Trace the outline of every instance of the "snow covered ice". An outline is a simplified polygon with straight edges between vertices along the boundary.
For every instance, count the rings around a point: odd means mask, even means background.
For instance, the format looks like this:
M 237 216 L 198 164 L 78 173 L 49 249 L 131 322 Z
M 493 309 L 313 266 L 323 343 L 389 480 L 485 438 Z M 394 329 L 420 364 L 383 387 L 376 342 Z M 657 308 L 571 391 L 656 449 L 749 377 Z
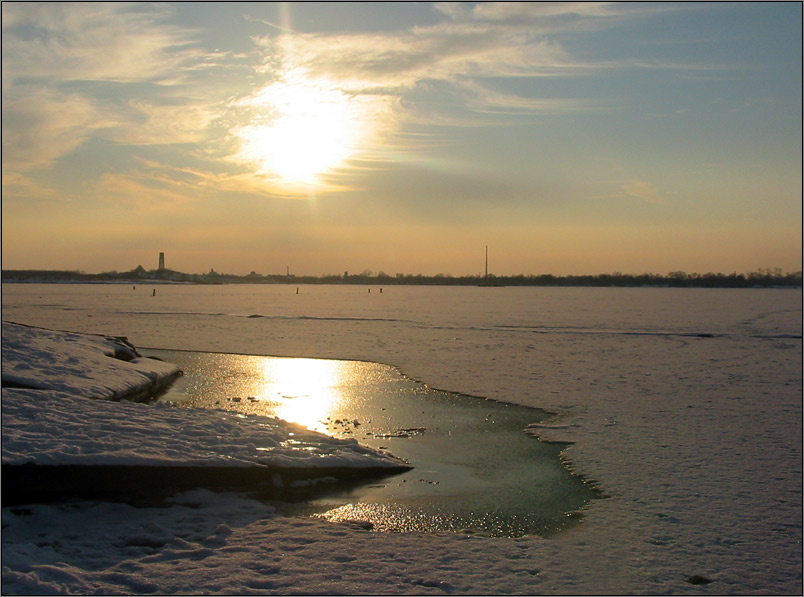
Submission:
M 3 363 L 2 372 L 4 387 L 35 388 L 42 390 L 58 390 L 77 396 L 118 400 L 122 398 L 133 398 L 140 394 L 156 393 L 178 375 L 178 367 L 155 360 L 142 358 L 128 342 L 119 338 L 84 335 L 39 329 L 3 322 Z
M 354 525 L 282 517 L 263 504 L 234 495 L 193 492 L 177 495 L 172 507 L 156 509 L 87 502 L 69 506 L 23 505 L 3 509 L 3 593 L 169 593 L 524 594 L 548 593 L 799 594 L 802 590 L 801 290 L 448 288 L 393 287 L 379 294 L 352 287 L 304 287 L 299 295 L 287 286 L 200 287 L 161 286 L 157 295 L 109 285 L 3 285 L 3 318 L 16 322 L 78 332 L 127 336 L 135 346 L 254 354 L 366 360 L 391 364 L 432 387 L 542 408 L 556 413 L 554 419 L 527 430 L 543 439 L 574 442 L 564 453 L 568 466 L 597 483 L 609 497 L 591 504 L 581 524 L 552 538 L 493 539 L 467 535 L 383 534 Z M 713 581 L 705 585 L 688 582 L 696 575 Z

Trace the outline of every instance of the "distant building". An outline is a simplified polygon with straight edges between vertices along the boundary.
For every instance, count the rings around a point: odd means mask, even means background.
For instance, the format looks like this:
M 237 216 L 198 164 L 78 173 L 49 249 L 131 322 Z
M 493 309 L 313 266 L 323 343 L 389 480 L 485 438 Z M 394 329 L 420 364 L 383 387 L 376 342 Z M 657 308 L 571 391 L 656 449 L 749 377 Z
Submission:
M 164 270 L 165 268 L 165 257 L 164 252 L 159 252 L 158 270 Z

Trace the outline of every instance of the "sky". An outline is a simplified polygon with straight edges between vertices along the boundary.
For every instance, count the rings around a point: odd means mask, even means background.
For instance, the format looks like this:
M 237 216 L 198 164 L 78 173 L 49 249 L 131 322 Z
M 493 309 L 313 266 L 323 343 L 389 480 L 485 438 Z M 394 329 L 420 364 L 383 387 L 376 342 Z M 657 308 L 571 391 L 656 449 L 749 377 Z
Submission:
M 157 267 L 158 252 L 165 252 L 167 268 L 189 273 L 205 272 L 316 275 L 371 272 L 457 276 L 483 274 L 488 245 L 490 272 L 499 275 L 699 272 L 749 273 L 762 268 L 802 269 L 802 3 L 544 3 L 2 3 L 2 267 L 6 269 L 68 269 L 95 273 Z

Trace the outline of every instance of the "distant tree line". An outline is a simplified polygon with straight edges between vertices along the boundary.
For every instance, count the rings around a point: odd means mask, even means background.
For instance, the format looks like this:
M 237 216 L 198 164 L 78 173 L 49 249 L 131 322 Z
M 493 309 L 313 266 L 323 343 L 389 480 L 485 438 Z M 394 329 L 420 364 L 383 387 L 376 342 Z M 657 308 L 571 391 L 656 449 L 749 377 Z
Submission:
M 398 273 L 392 276 L 382 272 L 375 273 L 367 270 L 359 274 L 311 276 L 281 275 L 277 274 L 263 275 L 253 272 L 244 276 L 217 273 L 213 270 L 206 274 L 188 274 L 165 269 L 146 271 L 141 266 L 129 272 L 110 272 L 91 274 L 78 271 L 36 270 L 2 270 L 2 282 L 36 282 L 45 283 L 68 282 L 93 282 L 97 283 L 120 282 L 161 282 L 211 284 L 255 283 L 314 284 L 494 286 L 570 286 L 593 287 L 703 287 L 713 288 L 802 287 L 802 272 L 785 273 L 779 268 L 760 269 L 748 274 L 699 273 L 673 272 L 663 275 L 650 273 L 636 274 L 612 273 L 608 274 L 556 276 L 551 274 L 499 276 L 474 275 L 454 277 L 448 273 L 429 276 Z

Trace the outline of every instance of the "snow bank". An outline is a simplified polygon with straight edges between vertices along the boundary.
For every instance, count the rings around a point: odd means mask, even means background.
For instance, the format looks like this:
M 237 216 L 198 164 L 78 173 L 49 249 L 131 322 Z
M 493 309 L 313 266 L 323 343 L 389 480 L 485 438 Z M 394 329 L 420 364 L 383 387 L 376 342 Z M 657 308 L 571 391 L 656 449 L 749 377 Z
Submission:
M 61 506 L 37 504 L 3 510 L 3 594 L 34 594 L 119 595 L 128 594 L 195 595 L 205 594 L 240 595 L 476 594 L 489 595 L 504 593 L 536 594 L 543 583 L 562 579 L 564 586 L 577 587 L 577 574 L 556 575 L 549 570 L 561 570 L 561 558 L 539 539 L 499 540 L 467 535 L 425 536 L 413 533 L 371 533 L 355 522 L 339 523 L 275 516 L 272 507 L 233 495 L 198 490 L 176 495 L 170 508 L 137 508 L 122 504 L 86 502 Z M 537 558 L 523 548 L 535 541 L 549 549 Z M 488 559 L 491 551 L 501 552 L 501 558 Z
M 2 389 L 2 462 L 6 479 L 33 474 L 26 464 L 42 467 L 227 467 L 259 467 L 270 480 L 272 471 L 303 478 L 332 474 L 344 477 L 344 471 L 393 471 L 410 467 L 390 455 L 359 445 L 354 439 L 336 439 L 275 418 L 243 415 L 225 411 L 188 410 L 161 403 L 151 405 L 126 401 L 117 402 L 93 399 L 131 395 L 177 373 L 175 365 L 138 357 L 133 347 L 117 339 L 51 331 L 3 323 L 3 381 L 29 387 Z M 121 353 L 131 360 L 109 358 Z M 281 476 L 273 478 L 273 485 L 282 484 Z M 79 473 L 72 471 L 67 478 Z
M 4 322 L 2 326 L 2 386 L 64 391 L 74 396 L 117 400 L 124 399 L 146 399 L 181 373 L 176 366 L 153 359 L 143 358 L 126 339 L 55 331 Z
M 35 464 L 41 465 L 192 466 L 227 466 L 242 467 L 260 465 L 282 468 L 305 468 L 326 469 L 345 467 L 399 468 L 403 463 L 390 456 L 359 445 L 355 439 L 336 439 L 275 418 L 243 415 L 227 411 L 190 410 L 161 403 L 151 405 L 128 402 L 113 402 L 93 400 L 63 392 L 4 388 L 2 398 L 2 464 L 7 465 Z

